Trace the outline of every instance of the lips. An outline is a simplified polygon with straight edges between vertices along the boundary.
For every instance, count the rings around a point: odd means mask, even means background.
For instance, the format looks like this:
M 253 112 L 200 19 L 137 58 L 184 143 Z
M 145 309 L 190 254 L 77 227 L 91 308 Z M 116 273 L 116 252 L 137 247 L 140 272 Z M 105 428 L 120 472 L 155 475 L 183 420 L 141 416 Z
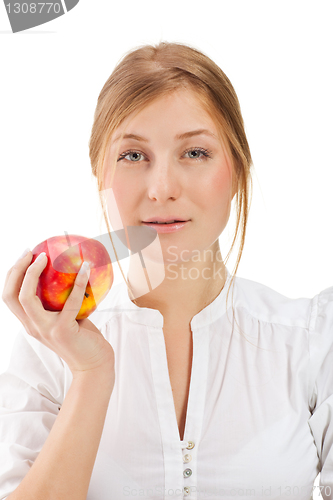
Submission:
M 166 218 L 164 218 L 156 216 L 143 221 L 141 222 L 146 223 L 160 223 L 158 224 L 169 223 L 184 222 L 188 221 L 188 219 L 180 217 L 181 216 L 170 216 Z
M 143 225 L 152 229 L 158 233 L 160 234 L 177 232 L 181 230 L 189 224 L 190 220 L 187 220 L 183 221 L 176 222 L 166 221 L 158 221 L 146 222 L 142 222 Z
M 171 220 L 173 221 L 163 222 L 151 222 L 149 223 L 156 224 L 170 224 L 180 222 L 184 222 L 186 221 L 176 220 Z

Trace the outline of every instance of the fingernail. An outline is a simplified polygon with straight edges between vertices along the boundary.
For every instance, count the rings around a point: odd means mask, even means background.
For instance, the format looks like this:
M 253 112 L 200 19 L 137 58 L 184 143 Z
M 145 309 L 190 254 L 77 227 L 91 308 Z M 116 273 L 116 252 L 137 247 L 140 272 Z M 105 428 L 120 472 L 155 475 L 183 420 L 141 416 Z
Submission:
M 16 262 L 17 262 L 27 255 L 30 250 L 30 248 L 26 248 L 22 254 L 17 260 Z
M 35 262 L 37 262 L 41 260 L 46 254 L 45 252 L 41 252 L 35 260 Z
M 90 267 L 88 262 L 84 261 L 79 271 L 79 275 L 80 274 L 88 273 L 87 274 L 89 278 L 90 272 Z

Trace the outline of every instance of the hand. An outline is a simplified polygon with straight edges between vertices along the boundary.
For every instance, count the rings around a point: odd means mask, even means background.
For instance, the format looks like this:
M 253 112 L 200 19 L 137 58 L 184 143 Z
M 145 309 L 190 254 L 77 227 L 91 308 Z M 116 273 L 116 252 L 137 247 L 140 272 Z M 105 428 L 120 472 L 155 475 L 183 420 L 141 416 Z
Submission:
M 17 261 L 7 274 L 3 291 L 2 299 L 23 325 L 28 334 L 34 337 L 61 357 L 67 364 L 73 375 L 90 372 L 106 371 L 110 373 L 110 376 L 114 376 L 114 352 L 111 345 L 89 319 L 75 320 L 81 306 L 89 277 L 87 273 L 77 275 L 74 286 L 61 311 L 46 311 L 36 293 L 38 280 L 47 263 L 47 255 L 40 260 L 35 260 L 33 264 L 29 265 L 32 259 L 32 254 L 30 250 L 27 255 Z

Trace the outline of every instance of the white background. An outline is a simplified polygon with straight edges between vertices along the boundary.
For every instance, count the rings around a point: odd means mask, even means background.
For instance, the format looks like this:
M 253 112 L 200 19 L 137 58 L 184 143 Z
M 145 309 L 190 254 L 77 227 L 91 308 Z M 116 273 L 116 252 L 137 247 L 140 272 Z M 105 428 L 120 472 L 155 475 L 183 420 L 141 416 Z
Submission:
M 238 275 L 263 283 L 290 297 L 311 297 L 333 284 L 332 250 L 333 110 L 332 87 L 333 33 L 332 29 L 333 5 L 332 1 L 258 0 L 207 0 L 203 2 L 192 0 L 158 2 L 152 0 L 102 1 L 82 1 L 68 14 L 46 24 L 20 33 L 12 34 L 4 5 L 0 4 L 1 77 L 0 81 L 1 245 L 0 285 L 2 291 L 7 271 L 27 246 L 31 249 L 45 239 L 66 232 L 92 237 L 106 232 L 98 202 L 96 179 L 91 174 L 88 144 L 98 94 L 117 63 L 127 51 L 141 45 L 169 41 L 187 43 L 211 57 L 229 77 L 239 98 L 254 163 L 254 190 L 246 241 Z M 22 325 L 1 300 L 0 373 L 6 369 L 15 336 Z M 237 255 L 234 251 L 234 257 L 226 264 L 231 272 Z M 227 229 L 232 233 L 234 213 Z

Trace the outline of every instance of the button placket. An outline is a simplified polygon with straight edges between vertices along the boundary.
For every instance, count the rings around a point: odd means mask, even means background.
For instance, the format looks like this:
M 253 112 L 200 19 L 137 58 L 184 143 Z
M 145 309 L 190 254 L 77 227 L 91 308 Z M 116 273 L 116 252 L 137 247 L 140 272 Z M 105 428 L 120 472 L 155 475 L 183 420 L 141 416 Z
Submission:
M 181 444 L 183 450 L 191 450 L 194 448 L 195 444 L 193 441 L 182 441 Z M 183 474 L 184 480 L 186 480 L 191 477 L 192 473 L 192 469 L 188 467 L 183 470 Z M 184 456 L 183 454 L 183 463 L 186 464 L 192 460 L 192 455 L 186 452 Z M 187 485 L 183 487 L 184 497 L 186 497 L 191 494 L 191 489 L 190 485 Z
M 208 323 L 204 324 L 194 321 L 194 325 L 191 325 L 192 329 L 193 343 L 193 351 L 191 381 L 184 436 L 187 438 L 182 442 L 182 447 L 183 473 L 183 489 L 182 496 L 188 500 L 199 500 L 200 495 L 198 494 L 197 487 L 198 480 L 197 473 L 197 452 L 199 452 L 199 445 L 204 416 L 205 401 L 208 376 L 209 360 L 210 355 L 208 337 L 209 339 L 209 330 Z

